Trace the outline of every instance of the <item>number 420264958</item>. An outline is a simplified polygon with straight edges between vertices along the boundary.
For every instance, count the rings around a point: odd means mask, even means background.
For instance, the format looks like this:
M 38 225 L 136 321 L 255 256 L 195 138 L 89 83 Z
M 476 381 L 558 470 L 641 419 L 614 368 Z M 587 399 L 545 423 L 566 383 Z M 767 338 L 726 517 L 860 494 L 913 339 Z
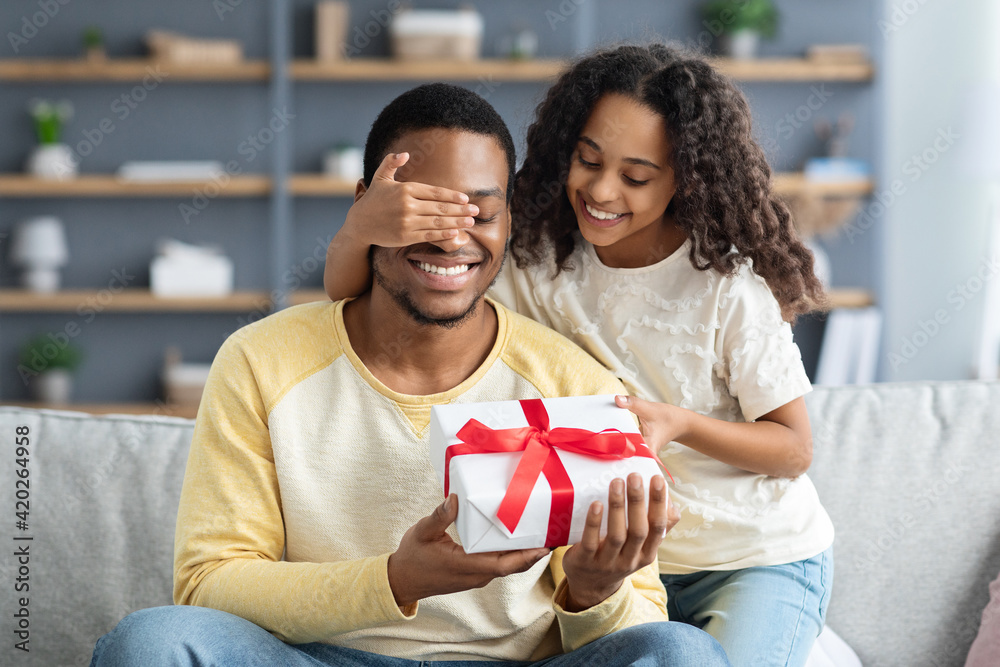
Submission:
M 22 530 L 27 530 L 27 523 L 29 514 L 30 482 L 30 470 L 28 466 L 29 458 L 29 428 L 25 426 L 18 426 L 15 430 L 15 437 L 16 492 L 15 514 L 18 521 L 16 525 Z

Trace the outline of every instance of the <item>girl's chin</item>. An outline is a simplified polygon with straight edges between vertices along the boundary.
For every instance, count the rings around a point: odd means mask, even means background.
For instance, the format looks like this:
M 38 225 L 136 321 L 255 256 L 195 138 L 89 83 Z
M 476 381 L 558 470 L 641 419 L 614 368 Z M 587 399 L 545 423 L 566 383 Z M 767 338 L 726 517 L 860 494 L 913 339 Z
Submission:
M 612 228 L 596 228 L 590 225 L 580 225 L 581 234 L 585 240 L 597 247 L 605 247 L 614 245 L 623 238 L 619 230 Z

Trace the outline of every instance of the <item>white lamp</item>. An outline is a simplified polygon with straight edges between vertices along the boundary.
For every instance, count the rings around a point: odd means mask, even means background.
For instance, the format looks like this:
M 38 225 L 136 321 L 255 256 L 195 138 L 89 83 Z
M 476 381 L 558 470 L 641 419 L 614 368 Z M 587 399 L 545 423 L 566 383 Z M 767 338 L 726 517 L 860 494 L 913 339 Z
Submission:
M 24 220 L 15 230 L 9 255 L 13 264 L 23 266 L 22 283 L 27 289 L 38 292 L 54 292 L 58 290 L 60 281 L 59 269 L 68 262 L 68 252 L 64 228 L 58 217 L 44 216 Z

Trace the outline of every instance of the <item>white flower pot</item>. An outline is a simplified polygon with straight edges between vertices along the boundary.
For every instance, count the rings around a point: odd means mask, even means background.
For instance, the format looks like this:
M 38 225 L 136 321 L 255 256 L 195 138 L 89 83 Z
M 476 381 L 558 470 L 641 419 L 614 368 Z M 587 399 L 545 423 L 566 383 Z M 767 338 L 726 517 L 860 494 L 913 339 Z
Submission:
M 26 169 L 29 173 L 37 177 L 52 180 L 70 180 L 78 174 L 78 165 L 71 147 L 65 144 L 41 144 L 35 148 L 28 158 Z
M 721 43 L 724 54 L 734 59 L 741 60 L 747 60 L 755 58 L 757 54 L 760 39 L 760 35 L 756 30 L 744 29 L 723 35 L 721 39 Z
M 42 403 L 64 405 L 70 402 L 72 390 L 72 374 L 67 369 L 57 368 L 44 371 L 32 380 L 32 388 L 35 400 Z

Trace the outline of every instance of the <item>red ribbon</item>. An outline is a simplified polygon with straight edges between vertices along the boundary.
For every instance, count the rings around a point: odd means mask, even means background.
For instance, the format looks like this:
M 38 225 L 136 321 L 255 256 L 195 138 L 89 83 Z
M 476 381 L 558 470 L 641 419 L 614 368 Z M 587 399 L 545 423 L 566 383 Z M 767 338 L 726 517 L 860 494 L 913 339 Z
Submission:
M 574 498 L 572 483 L 555 449 L 578 453 L 595 458 L 612 460 L 640 456 L 656 459 L 639 434 L 622 432 L 612 429 L 596 432 L 575 428 L 549 428 L 548 414 L 541 399 L 526 399 L 519 402 L 528 422 L 528 427 L 494 430 L 471 418 L 456 434 L 461 443 L 447 447 L 445 457 L 445 497 L 449 494 L 450 459 L 459 455 L 524 451 L 498 510 L 497 517 L 513 533 L 517 526 L 539 475 L 545 475 L 552 492 L 546 547 L 568 545 Z

